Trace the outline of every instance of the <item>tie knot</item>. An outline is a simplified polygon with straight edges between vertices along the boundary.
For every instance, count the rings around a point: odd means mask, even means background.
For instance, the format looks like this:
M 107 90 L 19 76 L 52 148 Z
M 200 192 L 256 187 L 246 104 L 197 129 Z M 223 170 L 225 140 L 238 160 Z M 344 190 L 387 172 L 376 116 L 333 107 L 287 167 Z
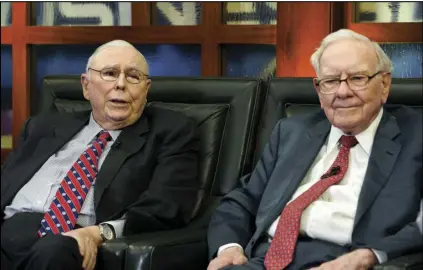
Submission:
M 103 130 L 99 132 L 97 136 L 97 139 L 102 140 L 104 140 L 109 141 L 111 137 L 110 134 L 106 131 Z
M 340 139 L 340 143 L 344 146 L 348 148 L 351 148 L 355 146 L 358 142 L 356 138 L 354 137 L 356 136 L 348 136 L 342 135 Z

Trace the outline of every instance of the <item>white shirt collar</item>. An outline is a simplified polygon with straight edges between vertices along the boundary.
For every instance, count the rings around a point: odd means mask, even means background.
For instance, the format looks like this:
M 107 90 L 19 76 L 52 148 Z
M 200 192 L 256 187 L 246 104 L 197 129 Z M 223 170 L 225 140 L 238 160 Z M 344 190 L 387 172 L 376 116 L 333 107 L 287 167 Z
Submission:
M 369 156 L 370 156 L 374 138 L 376 132 L 382 117 L 383 113 L 383 106 L 379 112 L 377 116 L 369 126 L 367 129 L 360 133 L 355 136 L 359 144 Z M 346 134 L 342 132 L 339 128 L 332 126 L 329 136 L 327 146 L 327 153 L 329 153 L 335 147 L 336 147 L 339 140 L 341 136 Z
M 102 130 L 104 130 L 94 119 L 92 113 L 90 115 L 90 119 L 88 124 L 88 128 L 91 130 L 93 130 L 95 134 L 94 136 L 95 136 Z M 119 135 L 121 131 L 122 130 L 105 130 L 105 131 L 109 132 L 110 135 L 112 139 L 112 141 L 115 141 Z

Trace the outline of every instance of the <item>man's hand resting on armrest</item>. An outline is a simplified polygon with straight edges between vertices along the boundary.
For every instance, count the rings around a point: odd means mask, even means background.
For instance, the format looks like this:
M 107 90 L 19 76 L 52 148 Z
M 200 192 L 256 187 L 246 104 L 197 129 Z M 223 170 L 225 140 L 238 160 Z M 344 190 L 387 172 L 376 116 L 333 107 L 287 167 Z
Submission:
M 83 263 L 82 268 L 85 270 L 93 270 L 96 264 L 96 260 L 97 256 L 98 248 L 103 241 L 100 235 L 98 226 L 89 226 L 83 228 L 72 230 L 62 234 L 65 236 L 72 237 L 77 241 L 80 253 L 83 258 Z
M 225 249 L 214 259 L 209 263 L 207 270 L 217 270 L 230 265 L 239 265 L 247 263 L 247 259 L 241 247 L 230 247 L 226 249 Z
M 368 249 L 358 249 L 341 256 L 336 259 L 322 264 L 318 267 L 311 268 L 310 270 L 336 270 L 340 269 L 347 270 L 364 270 L 369 269 L 378 263 L 376 256 L 372 250 Z

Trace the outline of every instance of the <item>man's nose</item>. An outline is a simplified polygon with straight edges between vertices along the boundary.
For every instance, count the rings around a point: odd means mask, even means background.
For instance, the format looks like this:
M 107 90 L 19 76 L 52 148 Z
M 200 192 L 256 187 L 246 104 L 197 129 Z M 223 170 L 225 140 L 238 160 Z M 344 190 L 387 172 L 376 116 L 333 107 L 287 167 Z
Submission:
M 346 80 L 345 81 L 341 81 L 338 89 L 337 90 L 336 95 L 341 98 L 344 98 L 350 95 L 352 91 L 348 84 Z
M 125 73 L 123 72 L 122 71 L 117 79 L 117 88 L 120 89 L 124 89 L 125 87 L 126 82 Z

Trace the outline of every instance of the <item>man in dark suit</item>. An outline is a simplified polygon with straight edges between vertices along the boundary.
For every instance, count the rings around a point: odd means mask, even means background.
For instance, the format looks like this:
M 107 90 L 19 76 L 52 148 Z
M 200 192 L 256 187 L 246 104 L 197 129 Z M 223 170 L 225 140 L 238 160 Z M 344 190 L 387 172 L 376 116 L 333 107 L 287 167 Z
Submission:
M 84 97 L 91 102 L 92 111 L 85 112 L 42 115 L 30 118 L 24 126 L 20 143 L 2 167 L 1 178 L 1 203 L 2 211 L 1 246 L 2 269 L 93 269 L 96 262 L 97 248 L 102 242 L 126 235 L 180 227 L 187 223 L 198 200 L 197 165 L 198 140 L 196 126 L 190 119 L 171 111 L 145 106 L 147 93 L 151 83 L 148 77 L 148 66 L 144 57 L 135 47 L 124 41 L 116 40 L 100 46 L 88 61 L 86 73 L 82 74 L 81 79 Z
M 343 29 L 327 36 L 311 59 L 318 77 L 313 80 L 323 111 L 312 115 L 296 116 L 280 120 L 275 127 L 262 156 L 252 174 L 244 177 L 242 187 L 233 191 L 223 198 L 210 223 L 208 237 L 210 259 L 209 270 L 224 269 L 267 269 L 271 270 L 326 269 L 369 269 L 374 265 L 405 254 L 422 250 L 422 240 L 416 221 L 420 207 L 422 184 L 422 117 L 415 110 L 402 106 L 390 108 L 384 106 L 390 90 L 392 63 L 376 42 L 372 42 L 367 38 L 352 31 Z

